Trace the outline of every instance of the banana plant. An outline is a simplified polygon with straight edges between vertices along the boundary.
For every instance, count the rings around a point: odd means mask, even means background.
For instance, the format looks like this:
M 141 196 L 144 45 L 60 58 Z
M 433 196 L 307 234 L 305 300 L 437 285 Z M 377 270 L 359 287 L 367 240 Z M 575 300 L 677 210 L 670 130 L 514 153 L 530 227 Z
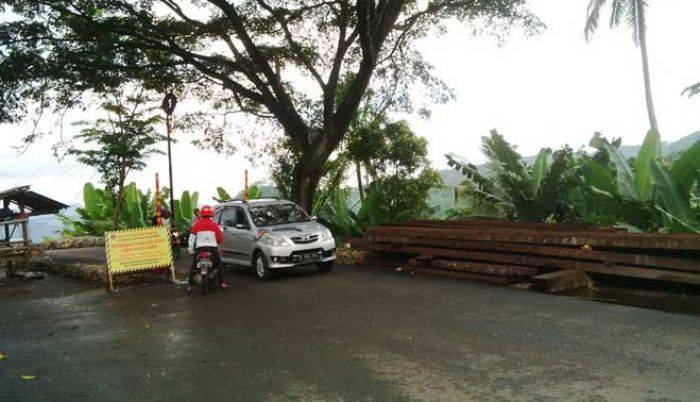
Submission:
M 357 214 L 353 212 L 348 202 L 350 195 L 350 190 L 346 188 L 339 188 L 326 192 L 315 199 L 313 209 L 316 213 L 320 222 L 329 228 L 335 235 L 340 237 L 351 236 L 360 236 L 362 233 Z
M 221 187 L 216 187 L 217 196 L 213 197 L 216 202 L 221 202 L 232 199 L 237 198 L 243 198 L 243 191 L 239 192 L 237 197 L 232 197 L 228 191 Z M 264 197 L 263 190 L 258 186 L 254 185 L 248 187 L 248 199 L 256 199 Z
M 607 153 L 611 161 L 614 166 L 617 191 L 620 197 L 630 200 L 646 203 L 653 201 L 654 197 L 654 182 L 651 170 L 651 161 L 661 158 L 661 144 L 660 137 L 657 131 L 650 130 L 647 134 L 632 167 L 618 149 L 598 133 L 596 133 L 590 142 L 590 146 L 600 151 Z
M 452 153 L 447 155 L 448 165 L 463 174 L 466 179 L 456 191 L 498 209 L 510 219 L 533 221 L 541 221 L 549 219 L 562 219 L 571 209 L 567 195 L 569 189 L 576 180 L 575 158 L 572 151 L 567 147 L 555 152 L 548 148 L 541 149 L 533 165 L 529 166 L 518 152 L 496 130 L 492 130 L 490 135 L 482 138 L 482 150 L 489 160 L 490 175 L 482 173 L 477 166 Z
M 669 166 L 658 160 L 651 161 L 651 171 L 655 182 L 657 198 L 655 207 L 662 215 L 664 226 L 669 232 L 683 232 L 700 233 L 700 207 L 693 205 L 693 191 L 698 185 L 700 181 L 700 142 L 696 142 L 692 147 L 687 150 Z
M 194 220 L 194 210 L 198 205 L 198 199 L 199 195 L 197 191 L 192 193 L 188 191 L 184 191 L 179 200 L 175 200 L 174 203 L 175 208 L 174 217 L 177 228 L 181 233 L 186 233 L 192 225 Z
M 649 131 L 632 165 L 625 159 L 615 145 L 596 133 L 589 144 L 607 155 L 612 166 L 604 166 L 592 158 L 585 157 L 582 168 L 583 185 L 571 192 L 573 202 L 586 221 L 594 223 L 608 223 L 644 231 L 689 232 L 698 232 L 700 227 L 698 223 L 698 211 L 692 200 L 692 190 L 697 188 L 698 174 L 700 170 L 700 142 L 696 143 L 671 163 L 662 160 L 660 138 L 657 132 Z
M 83 190 L 83 207 L 77 209 L 78 219 L 64 215 L 58 215 L 64 225 L 64 236 L 104 235 L 105 231 L 112 230 L 114 211 L 114 196 L 111 192 L 96 188 L 92 183 L 85 183 Z M 137 188 L 135 183 L 131 183 L 124 188 L 124 203 L 118 225 L 118 229 L 138 228 L 148 226 L 155 212 L 155 199 L 150 190 L 144 193 Z M 193 208 L 197 205 L 199 193 L 184 191 L 180 200 L 176 200 L 176 221 L 180 230 L 187 230 L 191 225 L 193 218 Z

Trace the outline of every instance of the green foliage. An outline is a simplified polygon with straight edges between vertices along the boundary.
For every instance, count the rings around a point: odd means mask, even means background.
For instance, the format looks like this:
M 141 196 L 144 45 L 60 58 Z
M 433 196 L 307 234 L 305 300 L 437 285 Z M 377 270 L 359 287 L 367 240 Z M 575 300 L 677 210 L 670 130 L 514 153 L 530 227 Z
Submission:
M 268 197 L 277 197 L 279 192 L 276 188 L 266 185 L 259 184 L 257 185 L 252 185 L 248 187 L 248 199 L 256 199 Z M 222 187 L 217 187 L 217 196 L 213 198 L 218 202 L 223 202 L 228 200 L 237 199 L 243 199 L 244 195 L 244 190 L 240 190 L 235 197 L 230 195 L 230 193 Z
M 657 202 L 656 207 L 662 214 L 664 225 L 670 232 L 691 232 L 700 233 L 700 227 L 696 218 L 696 214 L 691 210 L 689 192 L 683 189 L 682 185 L 674 179 L 666 167 L 661 164 L 658 160 L 651 161 L 651 169 L 657 188 Z
M 584 157 L 582 172 L 585 186 L 574 192 L 575 202 L 583 219 L 592 223 L 619 224 L 645 231 L 657 230 L 660 224 L 653 203 L 655 187 L 651 171 L 651 162 L 660 158 L 660 141 L 658 133 L 650 130 L 632 165 L 624 157 L 619 150 L 620 142 L 612 143 L 596 132 L 589 144 L 605 157 L 599 159 L 609 161 L 608 165 L 599 164 L 596 160 Z
M 114 206 L 113 201 L 113 197 L 101 189 L 97 189 L 90 183 L 85 183 L 83 191 L 83 200 L 84 206 L 76 210 L 80 218 L 76 220 L 61 214 L 58 215 L 64 224 L 64 235 L 69 236 L 96 235 L 103 235 L 105 231 L 110 230 L 113 225 Z
M 341 157 L 353 162 L 356 169 L 365 169 L 376 188 L 380 188 L 392 220 L 415 219 L 432 215 L 436 211 L 429 203 L 430 192 L 435 189 L 440 189 L 443 184 L 439 173 L 430 167 L 428 157 L 427 140 L 415 134 L 406 121 L 387 122 L 381 117 L 371 118 L 371 114 L 357 119 L 352 132 L 348 135 L 346 147 Z M 350 168 L 350 163 L 345 168 Z
M 607 160 L 611 161 L 609 165 L 600 164 L 592 158 L 584 157 L 582 170 L 583 184 L 572 192 L 572 199 L 578 212 L 587 222 L 613 224 L 636 228 L 642 231 L 692 232 L 698 231 L 698 211 L 693 209 L 693 191 L 700 176 L 699 170 L 700 142 L 696 143 L 678 156 L 676 160 L 670 165 L 661 159 L 660 140 L 658 133 L 652 130 L 648 134 L 632 165 L 618 152 L 619 144 L 614 145 L 598 134 L 593 137 L 591 145 L 607 156 Z
M 161 121 L 154 108 L 147 106 L 148 98 L 144 97 L 141 91 L 137 90 L 135 94 L 127 95 L 121 92 L 105 94 L 101 109 L 106 113 L 106 117 L 98 118 L 92 121 L 81 121 L 74 124 L 83 128 L 74 138 L 81 141 L 87 145 L 94 145 L 93 149 L 73 147 L 68 150 L 68 154 L 75 155 L 78 161 L 89 166 L 95 167 L 101 175 L 103 183 L 109 188 L 117 187 L 122 183 L 129 172 L 141 170 L 145 167 L 145 159 L 150 155 L 161 152 L 154 147 L 158 142 L 166 138 L 156 132 L 155 125 Z
M 335 235 L 340 237 L 359 236 L 362 234 L 357 214 L 351 208 L 349 204 L 350 190 L 346 188 L 337 188 L 333 191 L 329 191 L 316 198 L 314 210 L 319 219 L 319 221 L 329 228 Z
M 152 107 L 145 107 L 149 99 L 143 96 L 142 90 L 138 89 L 131 95 L 126 95 L 119 89 L 104 95 L 105 99 L 101 106 L 107 116 L 90 122 L 84 121 L 75 124 L 84 127 L 75 138 L 87 145 L 95 145 L 91 148 L 83 148 L 73 147 L 68 150 L 68 154 L 75 155 L 78 161 L 97 169 L 106 187 L 114 197 L 113 202 L 116 206 L 113 227 L 116 229 L 121 218 L 122 208 L 125 205 L 131 208 L 123 211 L 131 218 L 142 215 L 137 208 L 141 206 L 132 202 L 138 198 L 137 189 L 126 191 L 124 186 L 127 176 L 133 171 L 142 170 L 145 166 L 145 159 L 150 155 L 161 152 L 154 146 L 165 138 L 156 132 L 155 126 L 160 120 Z M 125 203 L 125 198 L 132 198 L 131 203 Z
M 398 211 L 392 207 L 388 196 L 381 186 L 375 182 L 368 187 L 366 196 L 355 212 L 349 204 L 350 194 L 349 189 L 339 189 L 325 194 L 317 200 L 315 208 L 319 221 L 326 225 L 337 237 L 361 236 L 365 228 L 369 226 L 380 225 L 414 217 L 404 211 Z
M 113 230 L 113 226 L 115 211 L 114 196 L 109 190 L 98 189 L 91 183 L 85 183 L 83 193 L 83 207 L 76 210 L 78 214 L 77 219 L 62 215 L 58 215 L 64 225 L 63 235 L 69 237 L 75 236 L 90 235 L 102 236 L 106 231 Z M 155 197 L 151 190 L 143 192 L 138 189 L 135 183 L 131 183 L 125 186 L 124 206 L 116 229 L 138 228 L 151 225 L 155 212 Z M 193 211 L 198 201 L 198 193 L 185 191 L 182 195 L 180 200 L 175 200 L 176 209 L 174 218 L 177 225 L 177 229 L 183 233 L 187 232 L 193 221 Z
M 225 189 L 221 187 L 217 187 L 216 189 L 217 193 L 217 196 L 215 200 L 218 202 L 222 202 L 226 200 L 229 200 L 233 198 L 230 195 Z
M 673 162 L 670 173 L 680 186 L 685 193 L 690 193 L 698 180 L 698 173 L 700 170 L 700 141 L 698 141 L 685 151 Z
M 576 172 L 578 161 L 571 149 L 566 147 L 553 153 L 549 148 L 541 150 L 532 166 L 528 166 L 519 153 L 499 134 L 494 129 L 489 136 L 482 138 L 483 150 L 489 160 L 490 175 L 483 175 L 476 166 L 453 154 L 447 154 L 448 165 L 465 175 L 465 180 L 457 190 L 459 194 L 469 199 L 471 204 L 479 206 L 488 216 L 501 215 L 512 219 L 538 221 L 567 219 L 571 211 L 571 206 L 567 198 L 568 191 L 578 179 Z M 460 216 L 477 211 L 463 208 L 449 212 L 451 216 Z
M 640 31 L 646 28 L 643 24 L 643 20 L 639 15 L 645 12 L 646 4 L 646 0 L 610 0 L 611 8 L 610 27 L 617 27 L 621 22 L 625 21 L 633 32 L 633 38 L 635 43 L 639 43 Z M 589 39 L 598 28 L 601 9 L 608 0 L 591 0 L 589 1 L 585 31 L 586 39 Z
M 651 170 L 652 162 L 658 160 L 661 156 L 661 144 L 659 132 L 651 130 L 646 136 L 642 146 L 635 160 L 635 168 L 636 180 L 635 180 L 637 196 L 642 201 L 649 201 L 653 199 L 654 195 L 654 183 Z

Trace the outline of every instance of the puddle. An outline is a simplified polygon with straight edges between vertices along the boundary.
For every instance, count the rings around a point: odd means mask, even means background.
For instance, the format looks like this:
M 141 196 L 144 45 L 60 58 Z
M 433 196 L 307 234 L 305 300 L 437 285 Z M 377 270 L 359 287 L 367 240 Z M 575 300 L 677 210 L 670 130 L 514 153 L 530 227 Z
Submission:
M 637 279 L 595 276 L 596 289 L 585 289 L 566 293 L 565 296 L 575 297 L 602 302 L 632 306 L 674 313 L 679 313 L 700 316 L 700 287 L 696 286 Z

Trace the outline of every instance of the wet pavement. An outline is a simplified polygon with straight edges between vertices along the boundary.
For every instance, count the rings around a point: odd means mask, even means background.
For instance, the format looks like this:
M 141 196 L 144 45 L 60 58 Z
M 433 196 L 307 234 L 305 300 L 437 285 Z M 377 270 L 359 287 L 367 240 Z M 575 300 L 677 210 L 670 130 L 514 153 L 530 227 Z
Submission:
M 243 272 L 228 273 L 232 288 L 209 295 L 187 296 L 183 287 L 163 282 L 119 288 L 116 294 L 57 277 L 29 282 L 3 282 L 0 291 L 0 351 L 8 357 L 0 362 L 0 401 L 29 400 L 170 400 L 306 400 L 384 401 L 403 400 L 620 400 L 700 400 L 700 321 L 698 317 L 548 295 L 445 279 L 420 277 L 341 266 L 330 274 L 320 275 L 312 269 L 286 273 L 264 283 Z M 33 380 L 23 380 L 20 375 L 35 375 Z

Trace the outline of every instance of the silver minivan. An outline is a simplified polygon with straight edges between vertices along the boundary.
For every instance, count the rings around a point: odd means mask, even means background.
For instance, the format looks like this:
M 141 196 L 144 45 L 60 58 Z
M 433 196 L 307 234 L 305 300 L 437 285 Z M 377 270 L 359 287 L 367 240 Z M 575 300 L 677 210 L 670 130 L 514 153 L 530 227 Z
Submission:
M 296 204 L 290 201 L 266 198 L 245 201 L 241 200 L 234 200 L 223 202 L 215 207 L 214 219 L 222 228 L 224 239 L 221 249 L 221 257 L 223 263 L 252 267 L 258 279 L 263 280 L 270 278 L 273 270 L 315 264 L 321 272 L 331 271 L 336 255 L 336 245 L 333 235 L 326 227 L 319 223 Z

